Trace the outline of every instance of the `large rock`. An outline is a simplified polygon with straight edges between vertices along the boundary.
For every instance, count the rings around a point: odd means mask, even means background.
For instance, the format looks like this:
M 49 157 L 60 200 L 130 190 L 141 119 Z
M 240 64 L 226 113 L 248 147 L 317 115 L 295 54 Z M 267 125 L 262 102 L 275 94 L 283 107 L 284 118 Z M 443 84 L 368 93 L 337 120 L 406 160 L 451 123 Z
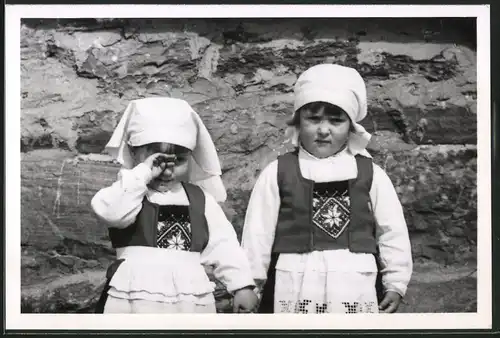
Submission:
M 240 236 L 250 191 L 262 168 L 291 147 L 284 139 L 284 130 L 293 108 L 293 86 L 299 74 L 312 65 L 324 62 L 338 63 L 356 68 L 366 80 L 369 97 L 369 114 L 362 123 L 374 136 L 369 147 L 376 163 L 387 171 L 402 201 L 410 232 L 414 257 L 417 264 L 455 265 L 475 261 L 477 227 L 476 150 L 476 50 L 473 20 L 461 19 L 347 20 L 310 19 L 210 20 L 181 19 L 177 20 L 108 19 L 52 20 L 24 20 L 21 29 L 21 151 L 21 204 L 23 309 L 28 312 L 88 312 L 101 288 L 103 272 L 113 258 L 106 229 L 91 213 L 90 200 L 97 190 L 114 182 L 119 167 L 101 153 L 129 100 L 160 95 L 182 98 L 192 104 L 207 126 L 219 152 L 229 198 L 222 208 Z M 437 284 L 413 284 L 413 290 L 426 289 L 429 300 L 455 286 L 464 291 L 461 296 L 471 298 L 471 279 L 441 287 Z M 218 312 L 230 312 L 232 298 L 218 285 Z M 407 311 L 424 308 L 417 304 L 418 297 L 410 295 Z M 451 311 L 468 311 L 476 305 L 471 303 L 466 307 L 461 305 L 445 307 Z M 48 284 L 37 294 L 37 287 Z

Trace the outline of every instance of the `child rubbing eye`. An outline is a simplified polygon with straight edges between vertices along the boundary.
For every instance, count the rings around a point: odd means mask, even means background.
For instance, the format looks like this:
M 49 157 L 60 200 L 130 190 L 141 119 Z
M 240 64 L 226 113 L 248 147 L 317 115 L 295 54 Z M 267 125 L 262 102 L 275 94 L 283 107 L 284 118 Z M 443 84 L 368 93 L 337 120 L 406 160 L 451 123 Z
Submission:
M 106 286 L 102 294 L 96 312 L 113 313 L 215 313 L 214 285 L 210 281 L 203 267 L 213 266 L 215 275 L 234 296 L 234 312 L 251 312 L 258 302 L 248 261 L 240 246 L 233 227 L 217 202 L 226 200 L 226 192 L 220 177 L 221 170 L 215 147 L 208 132 L 197 114 L 186 101 L 170 98 L 155 97 L 132 101 L 123 115 L 106 148 L 122 165 L 117 181 L 110 186 L 102 189 L 93 197 L 91 204 L 95 213 L 108 227 L 112 246 L 116 249 L 117 259 L 108 269 Z

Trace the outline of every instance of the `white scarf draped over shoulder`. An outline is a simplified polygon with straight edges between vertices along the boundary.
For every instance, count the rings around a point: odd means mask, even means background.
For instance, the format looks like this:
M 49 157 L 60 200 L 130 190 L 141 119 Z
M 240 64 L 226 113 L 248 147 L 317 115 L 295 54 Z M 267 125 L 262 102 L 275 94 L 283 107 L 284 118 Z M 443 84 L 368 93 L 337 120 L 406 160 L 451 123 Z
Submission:
M 189 181 L 201 187 L 215 198 L 219 202 L 225 201 L 227 196 L 221 177 L 221 167 L 214 143 L 208 131 L 199 116 L 185 100 L 166 97 L 152 97 L 131 101 L 129 104 L 116 127 L 111 138 L 104 149 L 119 162 L 125 168 L 130 170 L 133 166 L 133 160 L 130 152 L 129 145 L 134 147 L 152 143 L 164 142 L 182 146 L 192 151 L 189 161 Z

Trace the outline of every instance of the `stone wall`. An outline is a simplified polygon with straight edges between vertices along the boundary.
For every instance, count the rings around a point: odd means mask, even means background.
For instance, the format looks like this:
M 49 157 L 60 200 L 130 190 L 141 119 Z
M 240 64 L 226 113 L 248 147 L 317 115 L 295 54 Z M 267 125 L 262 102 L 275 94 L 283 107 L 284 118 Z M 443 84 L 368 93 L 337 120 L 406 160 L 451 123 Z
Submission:
M 21 27 L 21 101 L 22 201 L 23 291 L 26 297 L 49 297 L 47 291 L 38 291 L 40 283 L 60 283 L 60 277 L 69 278 L 90 271 L 101 273 L 112 257 L 105 228 L 94 219 L 88 203 L 97 190 L 115 179 L 118 168 L 101 153 L 129 100 L 156 95 L 183 98 L 193 105 L 204 121 L 216 144 L 223 167 L 223 179 L 228 191 L 228 199 L 223 208 L 239 234 L 251 189 L 261 169 L 289 146 L 283 143 L 284 123 L 292 114 L 293 84 L 301 72 L 316 63 L 331 62 L 355 67 L 366 80 L 369 98 L 369 115 L 362 123 L 374 136 L 369 148 L 375 159 L 389 174 L 403 203 L 410 232 L 415 261 L 422 264 L 433 263 L 443 266 L 475 261 L 477 220 L 476 171 L 476 62 L 475 29 L 473 22 L 456 19 L 258 19 L 250 20 L 139 19 L 87 20 L 26 20 Z M 74 306 L 65 301 L 43 311 L 84 311 L 81 299 L 77 297 Z M 100 278 L 89 284 L 88 277 L 82 277 L 86 282 L 83 294 L 100 287 Z M 25 311 L 37 311 L 37 306 L 25 299 Z M 52 299 L 68 299 L 72 297 L 51 295 Z

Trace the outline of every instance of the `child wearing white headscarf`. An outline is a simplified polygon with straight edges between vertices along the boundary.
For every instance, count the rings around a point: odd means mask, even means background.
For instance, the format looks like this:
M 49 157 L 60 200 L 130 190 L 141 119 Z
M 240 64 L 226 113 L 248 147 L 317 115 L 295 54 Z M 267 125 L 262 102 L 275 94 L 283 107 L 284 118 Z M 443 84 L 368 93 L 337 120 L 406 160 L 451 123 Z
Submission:
M 411 246 L 401 204 L 389 177 L 379 166 L 373 163 L 366 148 L 371 136 L 359 123 L 367 114 L 366 85 L 356 69 L 330 64 L 321 64 L 308 69 L 298 79 L 295 85 L 295 113 L 286 132 L 297 150 L 280 156 L 263 170 L 256 182 L 250 198 L 243 230 L 242 245 L 249 258 L 253 274 L 261 293 L 260 313 L 358 313 L 395 312 L 406 291 L 412 272 Z
M 131 101 L 105 149 L 122 165 L 117 181 L 110 186 L 102 189 L 92 198 L 91 205 L 98 218 L 107 224 L 112 244 L 117 254 L 117 260 L 108 269 L 106 286 L 101 296 L 96 312 L 113 313 L 212 313 L 217 311 L 213 294 L 214 286 L 207 275 L 203 266 L 214 266 L 214 276 L 221 281 L 234 296 L 234 312 L 250 312 L 257 303 L 257 296 L 253 290 L 255 286 L 247 258 L 239 245 L 234 229 L 217 202 L 226 200 L 226 192 L 221 179 L 221 169 L 215 147 L 209 134 L 200 118 L 187 102 L 172 98 L 157 97 Z

